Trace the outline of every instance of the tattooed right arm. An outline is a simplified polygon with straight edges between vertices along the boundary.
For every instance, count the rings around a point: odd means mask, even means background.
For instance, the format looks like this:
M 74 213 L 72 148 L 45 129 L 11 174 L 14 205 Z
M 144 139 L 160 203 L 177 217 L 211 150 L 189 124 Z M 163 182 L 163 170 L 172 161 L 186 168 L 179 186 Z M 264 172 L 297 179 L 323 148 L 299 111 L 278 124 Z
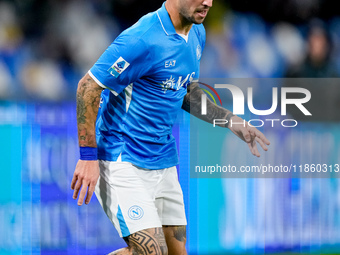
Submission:
M 98 85 L 87 73 L 79 82 L 77 92 L 77 117 L 78 133 L 79 143 L 80 147 L 97 147 L 95 133 L 95 124 L 98 112 L 101 94 L 103 88 Z
M 98 112 L 102 89 L 87 73 L 79 82 L 77 90 L 77 120 L 79 144 L 80 147 L 97 147 L 95 133 L 95 124 Z M 79 193 L 78 205 L 82 205 L 85 197 L 85 204 L 89 203 L 93 194 L 95 187 L 99 177 L 99 164 L 97 160 L 78 160 L 71 184 L 71 187 L 74 191 L 73 198 L 77 199 Z

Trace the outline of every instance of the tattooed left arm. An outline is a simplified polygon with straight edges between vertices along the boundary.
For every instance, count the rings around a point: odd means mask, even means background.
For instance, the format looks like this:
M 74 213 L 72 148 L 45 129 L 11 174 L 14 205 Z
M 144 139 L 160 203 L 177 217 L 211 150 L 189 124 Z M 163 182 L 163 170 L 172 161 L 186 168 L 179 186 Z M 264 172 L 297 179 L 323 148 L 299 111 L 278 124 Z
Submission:
M 254 127 L 250 125 L 245 121 L 236 115 L 232 115 L 232 112 L 222 107 L 216 105 L 207 98 L 207 114 L 202 116 L 201 111 L 202 104 L 201 101 L 201 97 L 204 92 L 200 88 L 198 82 L 194 82 L 189 85 L 187 89 L 187 93 L 183 101 L 182 108 L 186 111 L 195 116 L 209 123 L 213 123 L 214 119 L 221 119 L 225 120 L 229 118 L 228 122 L 241 123 L 243 124 L 235 124 L 227 125 L 230 123 L 224 124 L 218 124 L 222 127 L 227 127 L 236 135 L 247 143 L 250 150 L 252 154 L 259 157 L 260 155 L 259 151 L 258 151 L 256 142 L 258 142 L 262 148 L 266 151 L 268 150 L 267 145 L 271 144 L 266 137 L 259 130 Z
M 222 107 L 216 105 L 209 100 L 207 100 L 207 114 L 202 116 L 201 111 L 201 97 L 204 93 L 200 88 L 197 82 L 192 82 L 187 88 L 187 93 L 183 100 L 182 109 L 183 109 L 193 115 L 207 122 L 212 123 L 213 123 L 214 119 L 226 119 L 228 115 L 232 113 L 232 112 Z M 223 127 L 227 127 L 226 126 L 225 124 L 219 124 L 219 126 Z

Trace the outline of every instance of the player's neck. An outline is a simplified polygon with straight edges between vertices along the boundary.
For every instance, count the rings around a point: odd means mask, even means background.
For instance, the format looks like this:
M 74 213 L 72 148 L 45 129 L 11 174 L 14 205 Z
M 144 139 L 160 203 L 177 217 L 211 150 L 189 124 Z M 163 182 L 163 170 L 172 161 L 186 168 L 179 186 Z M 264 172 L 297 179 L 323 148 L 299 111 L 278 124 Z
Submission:
M 168 1 L 166 1 L 165 6 L 168 13 L 176 31 L 178 34 L 182 34 L 187 35 L 189 32 L 192 26 L 192 23 L 183 18 L 178 11 L 174 5 Z

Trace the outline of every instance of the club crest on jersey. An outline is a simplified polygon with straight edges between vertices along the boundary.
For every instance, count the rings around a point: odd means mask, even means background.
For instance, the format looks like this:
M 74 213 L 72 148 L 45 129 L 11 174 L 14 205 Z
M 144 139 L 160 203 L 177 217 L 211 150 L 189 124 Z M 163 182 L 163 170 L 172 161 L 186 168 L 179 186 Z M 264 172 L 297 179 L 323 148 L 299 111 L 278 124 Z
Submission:
M 202 49 L 200 45 L 198 45 L 196 49 L 197 60 L 198 59 L 199 61 L 202 55 Z
M 108 69 L 108 72 L 113 76 L 117 78 L 130 64 L 125 60 L 121 57 L 119 57 L 117 61 Z

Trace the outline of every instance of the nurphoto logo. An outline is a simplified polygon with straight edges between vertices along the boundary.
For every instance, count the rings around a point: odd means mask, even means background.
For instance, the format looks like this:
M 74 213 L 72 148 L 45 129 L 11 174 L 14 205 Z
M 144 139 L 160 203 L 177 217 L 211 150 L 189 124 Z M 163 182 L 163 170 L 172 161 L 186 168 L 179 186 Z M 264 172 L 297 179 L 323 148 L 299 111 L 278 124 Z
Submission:
M 287 105 L 294 105 L 306 116 L 310 116 L 312 115 L 304 105 L 305 103 L 309 102 L 311 98 L 311 94 L 308 89 L 297 87 L 281 87 L 281 97 L 278 96 L 278 87 L 272 87 L 272 104 L 269 109 L 261 110 L 255 108 L 253 102 L 253 88 L 249 87 L 247 89 L 247 104 L 249 111 L 255 115 L 262 116 L 273 114 L 278 108 L 279 98 L 281 105 L 281 116 L 287 116 Z M 231 92 L 233 100 L 233 105 L 232 112 L 236 115 L 245 115 L 245 97 L 243 91 L 237 86 L 229 84 L 216 84 L 212 87 L 206 84 L 202 84 L 209 87 L 215 94 L 218 98 L 222 106 L 222 103 L 219 95 L 214 88 L 227 89 Z M 283 127 L 295 127 L 299 123 L 294 119 L 250 119 L 252 120 L 234 123 L 230 119 L 230 125 L 248 125 L 256 127 L 262 127 L 267 123 L 271 124 L 271 127 L 274 127 L 276 122 L 280 122 Z M 202 88 L 206 93 L 201 95 L 201 114 L 206 116 L 207 112 L 207 93 L 216 105 L 216 100 L 210 92 Z M 224 119 L 214 119 L 213 123 L 214 127 L 217 125 L 223 125 L 228 123 L 228 120 Z M 300 94 L 300 98 L 290 98 L 288 94 Z

